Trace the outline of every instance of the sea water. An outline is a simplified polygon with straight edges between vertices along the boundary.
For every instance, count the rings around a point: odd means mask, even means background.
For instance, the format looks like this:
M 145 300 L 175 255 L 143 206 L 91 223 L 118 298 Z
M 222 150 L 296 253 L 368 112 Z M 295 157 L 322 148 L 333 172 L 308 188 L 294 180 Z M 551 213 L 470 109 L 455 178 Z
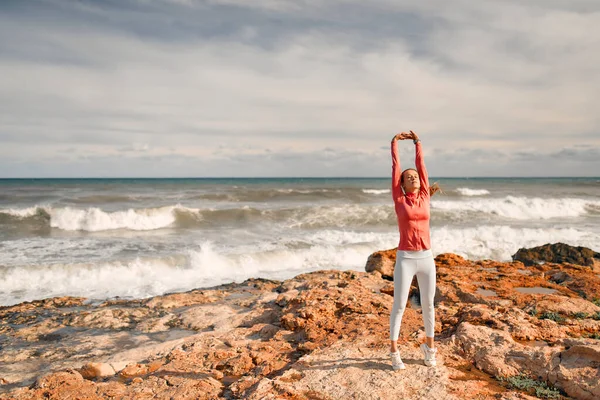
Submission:
M 323 269 L 363 270 L 367 257 L 374 251 L 396 247 L 399 238 L 388 178 L 234 178 L 224 179 L 0 179 L 0 305 L 64 295 L 101 299 L 116 297 L 139 298 L 245 280 L 251 277 L 286 279 L 301 273 Z M 600 178 L 431 178 L 442 186 L 444 193 L 435 195 L 431 202 L 431 234 L 434 254 L 452 252 L 471 259 L 492 259 L 507 262 L 519 248 L 559 242 L 600 250 Z

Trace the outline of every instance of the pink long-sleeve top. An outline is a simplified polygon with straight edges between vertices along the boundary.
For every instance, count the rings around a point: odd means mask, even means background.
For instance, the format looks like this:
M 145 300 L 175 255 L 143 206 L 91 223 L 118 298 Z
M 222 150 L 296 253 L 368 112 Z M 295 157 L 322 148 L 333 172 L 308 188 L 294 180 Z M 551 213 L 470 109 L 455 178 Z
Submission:
M 429 223 L 430 219 L 430 198 L 428 176 L 423 157 L 421 144 L 420 140 L 415 146 L 416 152 L 416 157 L 415 162 L 420 181 L 420 190 L 416 193 L 410 193 L 404 194 L 400 185 L 402 170 L 400 166 L 400 160 L 397 145 L 397 140 L 393 140 L 391 145 L 392 165 L 392 191 L 400 236 L 400 240 L 398 246 L 398 250 L 405 250 L 412 251 L 427 250 L 431 248 L 430 231 Z

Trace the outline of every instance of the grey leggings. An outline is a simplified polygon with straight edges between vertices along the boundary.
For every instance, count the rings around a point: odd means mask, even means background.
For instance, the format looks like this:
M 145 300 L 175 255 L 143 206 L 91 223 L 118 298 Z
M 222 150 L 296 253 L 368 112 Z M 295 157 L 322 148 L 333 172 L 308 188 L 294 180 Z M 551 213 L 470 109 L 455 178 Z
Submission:
M 390 334 L 391 340 L 398 340 L 402 317 L 407 303 L 411 282 L 416 274 L 419 288 L 422 310 L 423 320 L 427 337 L 433 337 L 435 324 L 434 298 L 436 287 L 436 269 L 431 250 L 415 251 L 406 251 L 398 250 L 397 255 L 394 273 L 394 299 L 393 306 L 390 318 Z

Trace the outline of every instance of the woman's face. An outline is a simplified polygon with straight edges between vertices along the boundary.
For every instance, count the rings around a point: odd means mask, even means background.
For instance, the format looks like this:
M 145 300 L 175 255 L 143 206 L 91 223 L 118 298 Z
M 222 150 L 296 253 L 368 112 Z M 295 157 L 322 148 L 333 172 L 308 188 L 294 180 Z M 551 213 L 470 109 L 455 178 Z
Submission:
M 420 189 L 420 185 L 419 176 L 418 172 L 414 170 L 408 170 L 403 173 L 403 182 L 402 186 L 406 193 L 417 191 Z

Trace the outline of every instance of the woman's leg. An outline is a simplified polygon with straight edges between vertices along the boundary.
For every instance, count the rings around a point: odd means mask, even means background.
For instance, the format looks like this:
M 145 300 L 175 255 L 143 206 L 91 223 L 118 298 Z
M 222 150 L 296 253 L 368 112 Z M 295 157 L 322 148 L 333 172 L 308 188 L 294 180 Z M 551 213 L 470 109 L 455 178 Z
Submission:
M 402 318 L 408 298 L 411 283 L 414 276 L 417 263 L 415 259 L 409 259 L 397 257 L 394 272 L 394 295 L 393 306 L 390 318 L 390 328 L 391 352 L 394 353 L 397 351 L 397 341 L 399 336 Z
M 419 287 L 423 319 L 426 335 L 427 347 L 434 349 L 435 312 L 434 305 L 434 300 L 436 288 L 436 269 L 433 257 L 429 258 L 419 259 L 416 274 Z

